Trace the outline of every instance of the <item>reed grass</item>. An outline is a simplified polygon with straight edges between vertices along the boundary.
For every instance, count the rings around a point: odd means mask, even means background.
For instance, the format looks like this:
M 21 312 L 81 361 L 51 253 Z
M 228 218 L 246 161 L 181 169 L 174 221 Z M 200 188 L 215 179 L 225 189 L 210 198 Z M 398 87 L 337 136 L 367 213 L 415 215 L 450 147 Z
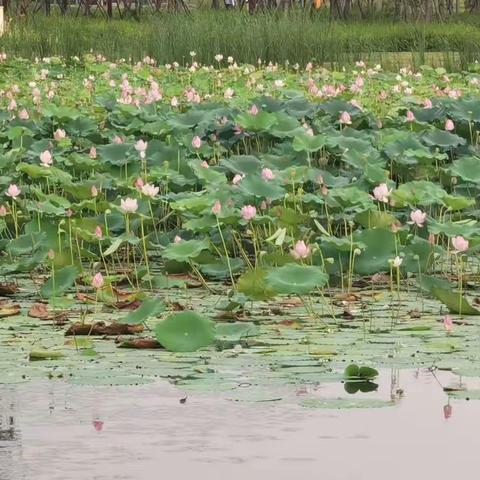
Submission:
M 4 36 L 0 40 L 0 49 L 18 56 L 29 58 L 57 55 L 78 56 L 90 51 L 115 59 L 123 58 L 134 61 L 148 55 L 163 63 L 177 61 L 183 64 L 190 60 L 189 51 L 197 51 L 197 60 L 211 64 L 217 52 L 233 56 L 238 63 L 254 63 L 260 58 L 267 61 L 305 64 L 309 60 L 340 67 L 359 59 L 382 62 L 385 68 L 395 68 L 406 63 L 420 65 L 430 58 L 429 62 L 444 66 L 449 70 L 463 69 L 480 56 L 480 21 L 474 17 L 466 21 L 451 21 L 447 23 L 410 24 L 387 21 L 355 21 L 346 23 L 330 22 L 325 17 L 312 15 L 303 11 L 263 13 L 252 15 L 242 12 L 199 10 L 190 15 L 170 13 L 143 16 L 140 21 L 130 20 L 59 16 L 46 17 L 38 14 L 27 19 L 10 21 Z

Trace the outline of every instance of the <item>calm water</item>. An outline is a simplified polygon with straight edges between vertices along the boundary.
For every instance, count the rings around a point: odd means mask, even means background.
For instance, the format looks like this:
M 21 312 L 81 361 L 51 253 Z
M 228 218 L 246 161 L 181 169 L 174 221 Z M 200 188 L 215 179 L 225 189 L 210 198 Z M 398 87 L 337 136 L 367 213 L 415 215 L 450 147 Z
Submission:
M 136 387 L 85 387 L 49 382 L 0 386 L 0 480 L 69 480 L 158 479 L 166 475 L 178 479 L 246 479 L 291 479 L 293 475 L 302 475 L 306 478 L 375 480 L 380 479 L 452 479 L 460 474 L 465 478 L 475 478 L 478 471 L 480 401 L 452 401 L 446 409 L 447 398 L 438 382 L 448 386 L 454 379 L 439 371 L 438 380 L 428 371 L 381 372 L 379 393 L 360 395 L 388 399 L 400 389 L 404 394 L 396 406 L 388 408 L 345 410 L 306 409 L 293 402 L 300 396 L 329 397 L 342 393 L 342 386 L 290 387 L 283 401 L 261 403 L 233 402 L 217 396 L 190 392 L 185 403 L 179 403 L 185 393 L 168 384 L 159 384 Z

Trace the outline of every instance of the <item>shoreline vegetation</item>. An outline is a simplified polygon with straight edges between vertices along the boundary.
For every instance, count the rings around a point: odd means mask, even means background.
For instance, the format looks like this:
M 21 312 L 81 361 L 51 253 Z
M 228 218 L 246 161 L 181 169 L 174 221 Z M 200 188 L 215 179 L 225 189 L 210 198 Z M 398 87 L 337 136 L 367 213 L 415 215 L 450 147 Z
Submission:
M 203 10 L 199 9 L 189 15 L 177 13 L 144 16 L 138 21 L 131 19 L 118 19 L 108 20 L 96 17 L 44 15 L 40 14 L 27 18 L 11 19 L 7 24 L 5 34 L 0 39 L 0 49 L 11 55 L 31 59 L 48 56 L 79 57 L 87 52 L 100 53 L 113 61 L 121 58 L 135 62 L 147 55 L 157 60 L 159 64 L 176 61 L 182 64 L 188 63 L 190 50 L 198 51 L 198 61 L 211 64 L 219 51 L 232 56 L 240 63 L 255 64 L 259 58 L 268 62 L 306 65 L 309 60 L 332 69 L 340 69 L 359 60 L 381 63 L 384 69 L 394 70 L 407 65 L 417 68 L 421 65 L 441 66 L 450 71 L 464 70 L 477 60 L 480 47 L 480 17 L 476 15 L 458 16 L 444 22 L 420 23 L 395 22 L 387 20 L 330 21 L 327 17 L 302 11 L 256 13 Z

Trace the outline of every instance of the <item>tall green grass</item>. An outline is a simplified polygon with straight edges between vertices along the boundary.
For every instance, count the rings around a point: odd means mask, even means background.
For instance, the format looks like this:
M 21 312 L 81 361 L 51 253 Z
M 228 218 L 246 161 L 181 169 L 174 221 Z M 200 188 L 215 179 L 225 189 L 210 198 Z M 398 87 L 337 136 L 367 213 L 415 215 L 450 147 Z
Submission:
M 275 62 L 305 63 L 312 60 L 341 66 L 358 59 L 383 62 L 384 66 L 395 68 L 400 64 L 411 63 L 416 64 L 423 63 L 430 52 L 436 52 L 431 60 L 450 69 L 463 68 L 480 56 L 480 30 L 478 21 L 423 24 L 394 23 L 385 21 L 366 22 L 332 23 L 326 19 L 304 12 L 277 12 L 252 15 L 242 12 L 199 10 L 190 15 L 167 13 L 142 17 L 141 21 L 129 20 L 105 20 L 100 18 L 41 16 L 11 22 L 4 37 L 0 39 L 0 48 L 12 54 L 28 58 L 56 55 L 70 56 L 83 54 L 89 51 L 101 53 L 112 59 L 122 58 L 137 60 L 148 54 L 162 63 L 177 61 L 181 63 L 190 60 L 189 51 L 196 50 L 198 60 L 211 63 L 215 54 L 232 55 L 239 62 L 255 63 L 258 58 Z M 401 56 L 391 54 L 403 51 Z

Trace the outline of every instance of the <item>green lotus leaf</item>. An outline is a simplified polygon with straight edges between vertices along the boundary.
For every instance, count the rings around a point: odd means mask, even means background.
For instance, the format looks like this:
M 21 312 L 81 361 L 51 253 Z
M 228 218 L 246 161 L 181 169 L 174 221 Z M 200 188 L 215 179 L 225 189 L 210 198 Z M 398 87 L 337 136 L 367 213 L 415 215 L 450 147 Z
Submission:
M 295 136 L 293 143 L 293 149 L 298 152 L 304 151 L 312 153 L 317 151 L 323 148 L 326 144 L 326 140 L 327 140 L 325 135 L 319 135 L 309 136 L 305 134 Z
M 304 295 L 313 291 L 314 289 L 323 287 L 328 281 L 328 275 L 320 267 L 300 265 L 295 263 L 291 263 L 271 270 L 266 277 L 266 282 L 275 293 L 280 294 L 289 294 Z
M 236 123 L 246 130 L 255 132 L 260 131 L 268 131 L 278 122 L 278 118 L 275 114 L 264 111 L 261 111 L 255 115 L 248 113 L 243 113 L 239 115 L 236 119 Z
M 209 249 L 209 242 L 205 239 L 200 240 L 183 240 L 178 243 L 170 243 L 162 252 L 162 257 L 170 260 L 174 260 L 179 262 L 183 262 L 189 259 L 193 259 L 197 257 L 203 251 Z
M 78 274 L 78 270 L 76 266 L 72 265 L 69 265 L 54 272 L 50 278 L 42 286 L 40 292 L 43 298 L 47 298 L 59 296 L 63 294 L 69 290 L 73 285 Z
M 127 315 L 119 320 L 119 323 L 130 324 L 140 324 L 146 321 L 150 317 L 155 317 L 166 309 L 166 305 L 159 299 L 150 297 L 143 300 L 142 304 L 136 309 L 132 311 Z
M 283 197 L 285 193 L 284 189 L 279 185 L 277 180 L 266 181 L 262 179 L 260 175 L 248 175 L 239 183 L 239 189 L 246 194 L 262 198 L 267 198 L 275 200 Z
M 264 268 L 253 268 L 255 269 L 248 270 L 240 277 L 237 283 L 237 288 L 239 292 L 244 294 L 249 298 L 253 300 L 266 300 L 273 297 L 275 293 L 266 281 L 268 270 Z
M 228 169 L 230 172 L 235 173 L 247 175 L 256 173 L 260 171 L 262 164 L 260 160 L 256 157 L 252 155 L 234 155 L 229 158 L 221 160 L 221 165 Z
M 155 335 L 160 344 L 168 350 L 175 352 L 191 352 L 210 345 L 215 341 L 215 330 L 213 322 L 207 318 L 193 311 L 182 311 L 184 312 L 175 313 L 158 323 L 155 328 Z
M 379 229 L 374 229 L 370 230 L 364 230 L 353 235 L 353 240 L 363 243 L 366 247 L 361 254 L 355 257 L 354 270 L 358 273 L 364 275 L 372 274 L 383 271 L 390 271 L 389 260 L 395 257 L 396 251 L 395 236 L 391 230 Z
M 447 131 L 438 129 L 434 129 L 434 130 L 427 133 L 423 136 L 423 140 L 427 145 L 432 146 L 444 148 L 444 149 L 457 147 L 466 143 L 465 139 L 457 135 Z
M 462 157 L 453 162 L 449 169 L 452 175 L 455 175 L 468 182 L 480 183 L 480 158 L 476 157 Z

